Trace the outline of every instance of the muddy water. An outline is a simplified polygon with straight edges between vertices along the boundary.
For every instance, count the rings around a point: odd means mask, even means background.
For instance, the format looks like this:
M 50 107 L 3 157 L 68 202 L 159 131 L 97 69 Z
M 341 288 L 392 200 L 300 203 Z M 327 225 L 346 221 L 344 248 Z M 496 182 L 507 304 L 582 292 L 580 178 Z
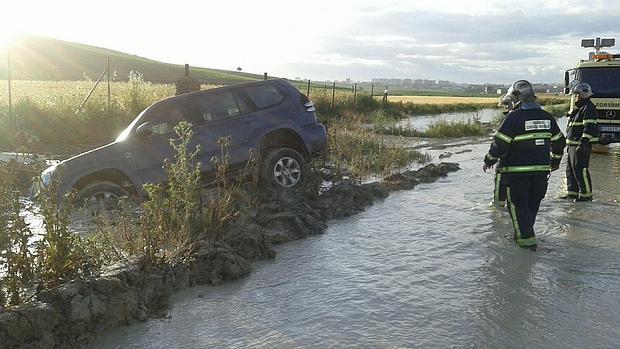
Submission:
M 482 173 L 482 158 L 489 144 L 476 144 L 446 149 L 453 153 L 468 150 L 449 159 L 461 163 L 462 170 L 432 184 L 421 185 L 410 191 L 397 192 L 360 214 L 345 220 L 331 222 L 325 235 L 280 246 L 276 260 L 256 264 L 254 272 L 247 278 L 215 287 L 198 287 L 181 291 L 173 296 L 168 316 L 114 331 L 92 342 L 91 348 L 195 348 L 252 347 L 275 348 L 306 347 L 431 347 L 548 348 L 587 347 L 608 348 L 620 346 L 620 156 L 620 149 L 615 149 L 608 155 L 592 155 L 591 167 L 596 202 L 583 204 L 563 202 L 556 198 L 563 190 L 563 173 L 554 173 L 536 225 L 537 234 L 541 242 L 537 251 L 519 249 L 514 245 L 508 213 L 488 205 L 492 195 L 493 175 Z

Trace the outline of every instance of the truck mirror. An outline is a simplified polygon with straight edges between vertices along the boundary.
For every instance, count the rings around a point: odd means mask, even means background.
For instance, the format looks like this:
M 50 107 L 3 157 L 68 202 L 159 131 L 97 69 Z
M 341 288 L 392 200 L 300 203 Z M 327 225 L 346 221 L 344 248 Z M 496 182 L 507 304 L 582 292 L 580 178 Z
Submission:
M 569 71 L 567 70 L 564 75 L 564 94 L 568 94 L 569 92 Z

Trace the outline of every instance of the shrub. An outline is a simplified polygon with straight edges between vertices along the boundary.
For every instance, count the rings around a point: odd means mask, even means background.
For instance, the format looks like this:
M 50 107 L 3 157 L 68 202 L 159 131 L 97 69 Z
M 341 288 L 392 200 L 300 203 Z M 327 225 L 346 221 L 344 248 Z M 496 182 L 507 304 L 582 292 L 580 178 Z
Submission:
M 17 305 L 22 303 L 27 289 L 34 277 L 34 257 L 30 250 L 30 244 L 33 234 L 22 216 L 24 205 L 20 199 L 20 195 L 17 184 L 16 175 L 12 164 L 5 168 L 0 168 L 0 307 Z

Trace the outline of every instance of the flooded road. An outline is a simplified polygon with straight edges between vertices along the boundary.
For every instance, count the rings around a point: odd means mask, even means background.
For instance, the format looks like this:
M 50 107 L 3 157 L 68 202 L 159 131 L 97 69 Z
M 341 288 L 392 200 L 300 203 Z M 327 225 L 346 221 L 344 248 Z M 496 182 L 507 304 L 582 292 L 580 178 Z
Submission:
M 435 159 L 440 152 L 470 150 L 453 156 L 447 160 L 461 163 L 462 170 L 434 183 L 417 186 L 414 190 L 397 192 L 360 214 L 344 220 L 333 221 L 324 235 L 279 246 L 276 260 L 257 263 L 252 274 L 246 278 L 216 287 L 197 287 L 181 291 L 172 297 L 168 316 L 114 331 L 93 341 L 89 348 L 204 348 L 379 347 L 556 348 L 579 347 L 618 348 L 620 344 L 620 148 L 607 155 L 593 154 L 591 162 L 595 202 L 578 204 L 557 199 L 564 189 L 563 167 L 551 175 L 547 197 L 543 202 L 535 228 L 540 241 L 538 251 L 520 249 L 514 244 L 508 212 L 488 206 L 492 196 L 493 174 L 481 172 L 482 159 L 489 147 L 486 143 L 458 146 L 439 151 L 430 150 Z

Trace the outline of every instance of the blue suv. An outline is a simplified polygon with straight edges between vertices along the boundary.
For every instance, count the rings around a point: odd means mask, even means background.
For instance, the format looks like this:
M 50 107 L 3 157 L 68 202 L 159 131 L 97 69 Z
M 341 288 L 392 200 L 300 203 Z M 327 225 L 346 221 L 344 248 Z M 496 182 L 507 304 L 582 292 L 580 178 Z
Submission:
M 78 202 L 119 198 L 123 196 L 144 196 L 143 187 L 144 183 L 161 183 L 167 181 L 163 167 L 164 161 L 174 156 L 169 140 L 175 138 L 174 127 L 180 122 L 185 121 L 193 125 L 193 136 L 190 147 L 200 146 L 199 160 L 206 179 L 214 170 L 211 158 L 220 154 L 219 138 L 230 137 L 230 170 L 243 167 L 250 158 L 251 148 L 260 153 L 262 161 L 260 170 L 262 178 L 272 186 L 283 189 L 292 188 L 301 182 L 307 174 L 307 162 L 327 147 L 326 127 L 317 120 L 314 107 L 308 98 L 284 80 L 276 79 L 235 85 L 180 95 L 162 100 L 150 106 L 138 115 L 113 143 L 75 156 L 45 170 L 42 175 L 43 185 L 48 185 L 52 179 L 58 179 L 60 193 L 76 190 Z

